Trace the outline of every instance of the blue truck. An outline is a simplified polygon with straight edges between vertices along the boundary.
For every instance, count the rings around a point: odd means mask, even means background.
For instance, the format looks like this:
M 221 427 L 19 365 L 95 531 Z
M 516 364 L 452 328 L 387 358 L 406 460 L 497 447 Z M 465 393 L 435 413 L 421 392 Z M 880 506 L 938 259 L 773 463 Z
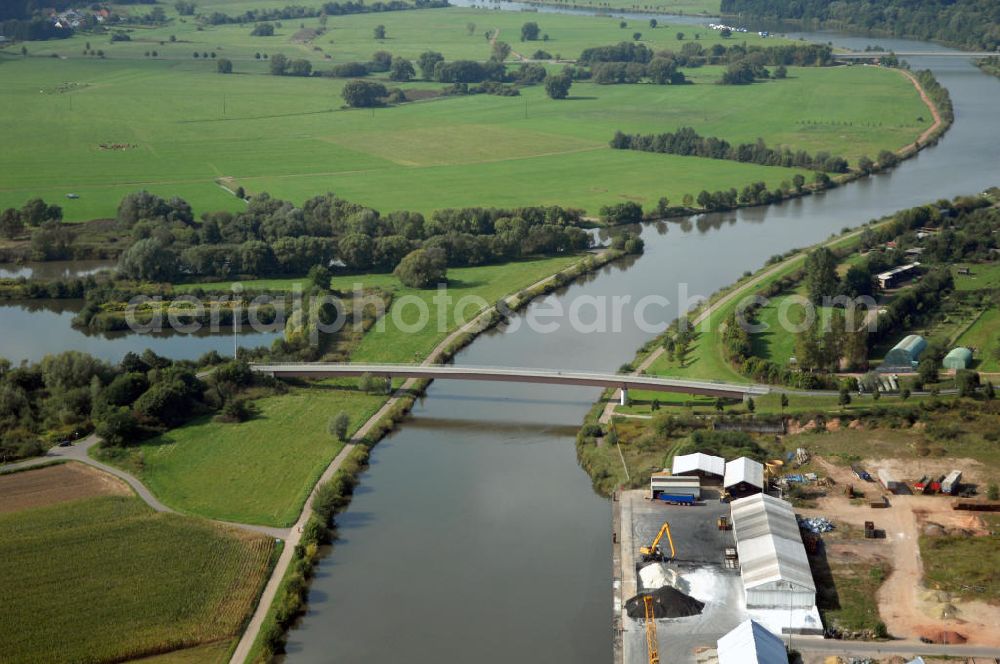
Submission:
M 692 505 L 696 502 L 694 496 L 685 494 L 676 494 L 658 493 L 655 499 L 669 504 L 686 505 Z

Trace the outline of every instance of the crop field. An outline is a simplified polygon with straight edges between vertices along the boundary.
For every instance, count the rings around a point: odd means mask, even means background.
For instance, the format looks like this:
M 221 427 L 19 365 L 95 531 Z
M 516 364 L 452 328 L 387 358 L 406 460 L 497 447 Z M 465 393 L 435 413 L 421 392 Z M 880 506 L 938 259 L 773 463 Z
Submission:
M 0 613 L 0 648 L 5 662 L 35 664 L 72 661 L 103 662 L 120 661 L 208 643 L 229 642 L 237 634 L 257 598 L 268 569 L 273 544 L 268 537 L 221 529 L 211 524 L 169 514 L 158 514 L 134 497 L 102 496 L 0 515 L 0 584 L 5 606 L 18 608 Z
M 46 506 L 67 501 L 103 495 L 131 495 L 132 491 L 125 483 L 110 475 L 79 463 L 65 463 L 29 471 L 0 475 L 0 514 L 15 512 L 27 509 Z
M 314 36 L 320 20 L 284 21 L 274 37 L 250 37 L 250 25 L 208 26 L 197 32 L 191 18 L 155 28 L 136 28 L 129 43 L 78 35 L 68 40 L 30 43 L 28 58 L 0 49 L 0 130 L 8 139 L 0 172 L 0 207 L 19 206 L 34 195 L 60 202 L 69 221 L 112 216 L 122 195 L 140 188 L 189 200 L 198 212 L 243 206 L 221 184 L 299 201 L 327 191 L 382 209 L 431 210 L 455 206 L 553 204 L 581 207 L 593 213 L 603 205 L 631 199 L 650 207 L 658 200 L 763 181 L 773 189 L 800 171 L 726 161 L 612 150 L 607 144 L 614 132 L 663 132 L 691 125 L 700 133 L 743 142 L 762 138 L 770 145 L 841 154 L 850 160 L 908 144 L 928 125 L 929 113 L 911 84 L 896 72 L 871 67 L 791 68 L 788 78 L 743 86 L 718 86 L 719 66 L 684 70 L 693 84 L 680 86 L 574 84 L 569 100 L 551 101 L 540 86 L 524 88 L 520 97 L 474 96 L 442 97 L 373 110 L 343 110 L 340 94 L 345 79 L 272 77 L 256 52 L 310 59 L 317 70 L 345 61 L 367 61 L 377 49 L 412 58 L 431 47 L 449 58 L 488 59 L 491 48 L 483 33 L 493 28 L 518 51 L 542 50 L 572 59 L 584 48 L 630 40 L 634 31 L 648 47 L 679 49 L 678 31 L 708 47 L 722 38 L 707 28 L 636 25 L 621 29 L 617 19 L 450 8 L 330 17 L 324 35 Z M 547 42 L 519 42 L 520 25 L 531 17 L 550 38 Z M 219 76 L 213 58 L 193 57 L 194 52 L 232 59 L 236 73 Z M 220 3 L 198 10 L 239 13 L 247 3 Z M 417 80 L 401 87 L 438 91 L 443 84 Z M 376 42 L 371 31 L 376 24 L 386 25 L 387 39 Z M 88 44 L 105 52 L 105 59 L 81 55 Z M 739 41 L 771 43 L 757 36 L 739 34 Z M 18 129 L 23 117 L 32 117 L 32 132 Z
M 154 493 L 167 504 L 181 511 L 222 520 L 286 527 L 295 521 L 306 498 L 325 467 L 344 445 L 328 432 L 329 420 L 342 410 L 350 415 L 352 432 L 373 415 L 385 400 L 384 396 L 367 394 L 343 387 L 356 381 L 347 383 L 325 382 L 306 388 L 296 388 L 287 394 L 257 400 L 260 414 L 244 423 L 222 423 L 207 419 L 198 420 L 143 443 L 133 453 L 133 465 L 141 458 L 141 477 Z

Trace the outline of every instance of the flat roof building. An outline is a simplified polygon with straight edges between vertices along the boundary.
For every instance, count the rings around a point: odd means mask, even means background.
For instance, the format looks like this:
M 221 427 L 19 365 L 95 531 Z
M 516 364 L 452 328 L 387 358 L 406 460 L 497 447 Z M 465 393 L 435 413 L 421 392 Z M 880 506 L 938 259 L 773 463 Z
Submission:
M 701 496 L 700 484 L 700 478 L 696 476 L 674 475 L 666 471 L 651 474 L 650 485 L 652 498 L 657 498 L 659 494 L 678 495 L 689 495 L 699 500 Z
M 876 278 L 881 289 L 891 288 L 900 283 L 915 276 L 919 273 L 920 262 L 914 262 L 908 264 L 899 266 L 888 271 L 877 274 Z

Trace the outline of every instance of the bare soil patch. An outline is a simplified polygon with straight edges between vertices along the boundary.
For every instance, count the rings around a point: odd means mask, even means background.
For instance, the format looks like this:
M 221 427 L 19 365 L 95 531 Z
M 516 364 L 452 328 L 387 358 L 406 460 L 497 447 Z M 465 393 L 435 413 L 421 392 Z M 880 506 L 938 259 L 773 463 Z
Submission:
M 131 495 L 131 489 L 123 482 L 113 476 L 79 463 L 66 463 L 64 464 L 0 476 L 0 513 L 8 513 L 101 495 Z

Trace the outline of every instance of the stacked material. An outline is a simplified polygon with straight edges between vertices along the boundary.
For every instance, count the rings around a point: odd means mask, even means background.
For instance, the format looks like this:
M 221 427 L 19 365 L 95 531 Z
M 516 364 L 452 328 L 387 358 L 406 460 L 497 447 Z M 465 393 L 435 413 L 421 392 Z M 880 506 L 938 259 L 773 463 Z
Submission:
M 835 527 L 830 520 L 824 517 L 812 517 L 808 518 L 800 518 L 799 523 L 800 527 L 814 534 L 818 534 L 832 531 Z
M 700 614 L 704 606 L 703 603 L 670 586 L 664 586 L 656 590 L 645 593 L 653 597 L 653 613 L 655 618 L 676 618 L 696 615 Z M 645 618 L 645 608 L 642 593 L 628 600 L 625 604 L 627 615 L 633 618 Z

